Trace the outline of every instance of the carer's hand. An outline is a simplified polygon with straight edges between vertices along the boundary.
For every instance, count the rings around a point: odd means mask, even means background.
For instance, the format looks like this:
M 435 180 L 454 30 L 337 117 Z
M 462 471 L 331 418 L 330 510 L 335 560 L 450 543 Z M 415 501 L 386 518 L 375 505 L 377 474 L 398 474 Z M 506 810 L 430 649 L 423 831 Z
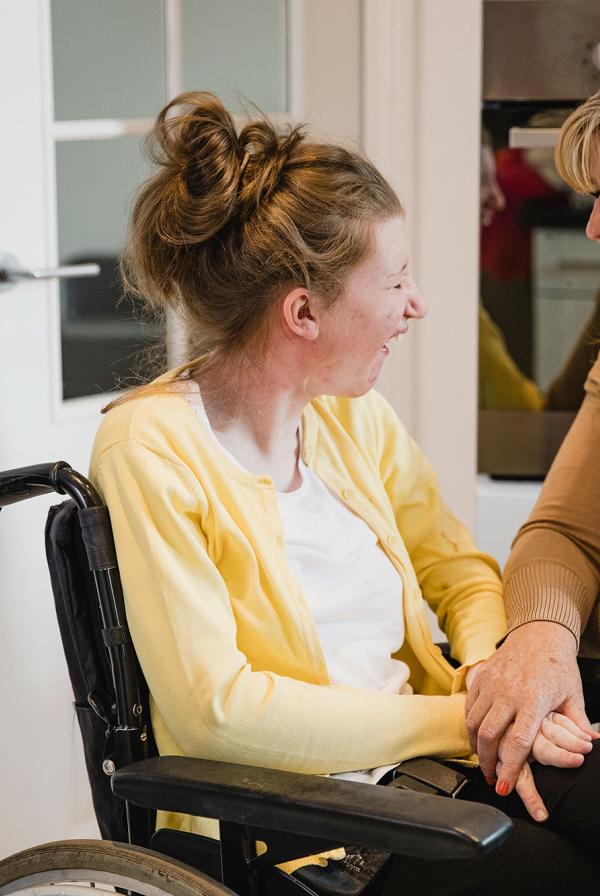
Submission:
M 507 729 L 512 726 L 503 745 L 501 775 L 496 784 L 496 791 L 503 796 L 512 791 L 529 756 L 543 719 L 549 712 L 556 710 L 571 720 L 583 731 L 595 735 L 585 713 L 581 681 L 576 659 L 576 641 L 569 630 L 557 623 L 540 621 L 528 623 L 514 630 L 495 654 L 477 668 L 470 682 L 466 703 L 466 724 L 472 748 L 478 754 L 482 772 L 490 782 L 495 778 L 498 759 L 498 746 Z

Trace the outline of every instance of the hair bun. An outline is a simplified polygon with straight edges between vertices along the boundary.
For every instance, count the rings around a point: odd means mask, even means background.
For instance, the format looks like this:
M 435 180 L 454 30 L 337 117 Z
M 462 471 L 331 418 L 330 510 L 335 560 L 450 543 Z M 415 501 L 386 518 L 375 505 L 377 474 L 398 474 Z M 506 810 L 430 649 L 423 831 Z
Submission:
M 237 209 L 241 165 L 240 148 L 233 119 L 217 97 L 207 92 L 189 92 L 179 96 L 162 110 L 149 137 L 148 152 L 153 161 L 162 166 L 165 183 L 171 190 L 170 201 L 165 203 L 160 228 L 163 239 L 175 245 L 203 242 L 209 239 L 225 226 Z
M 291 129 L 285 134 L 279 134 L 268 120 L 260 120 L 248 124 L 242 130 L 239 136 L 239 146 L 244 155 L 239 198 L 240 202 L 250 211 L 268 198 L 278 186 L 282 172 L 289 163 L 297 146 L 305 137 L 301 125 Z

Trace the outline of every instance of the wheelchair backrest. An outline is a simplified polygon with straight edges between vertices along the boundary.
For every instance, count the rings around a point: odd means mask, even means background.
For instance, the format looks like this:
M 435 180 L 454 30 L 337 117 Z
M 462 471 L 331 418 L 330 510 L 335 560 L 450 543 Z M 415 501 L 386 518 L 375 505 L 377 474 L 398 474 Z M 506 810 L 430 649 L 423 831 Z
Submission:
M 75 704 L 83 738 L 85 755 L 95 808 L 102 836 L 147 847 L 154 829 L 153 813 L 113 797 L 110 782 L 112 771 L 157 753 L 150 725 L 148 691 L 128 632 L 122 588 L 108 511 L 93 484 L 63 461 L 0 471 L 0 508 L 40 495 L 57 492 L 72 499 L 50 511 L 46 536 L 47 555 L 60 629 L 75 697 Z
M 147 686 L 138 664 L 126 624 L 124 612 L 117 612 L 117 618 L 107 619 L 112 610 L 102 607 L 102 590 L 99 586 L 99 570 L 90 569 L 90 565 L 103 566 L 104 557 L 93 559 L 109 538 L 108 553 L 114 552 L 106 508 L 93 508 L 101 513 L 85 520 L 85 544 L 82 536 L 81 511 L 72 500 L 50 508 L 46 527 L 46 552 L 60 632 L 74 695 L 74 705 L 81 732 L 94 809 L 103 838 L 125 842 L 132 838 L 126 803 L 112 794 L 110 779 L 112 772 L 124 764 L 156 754 L 148 710 L 149 698 Z M 133 690 L 138 692 L 134 707 L 118 706 L 127 691 L 123 684 L 127 671 L 133 668 L 136 679 Z M 123 724 L 129 710 L 133 709 L 137 731 Z M 114 601 L 114 574 L 119 575 L 114 558 L 112 587 L 106 597 Z M 143 834 L 131 839 L 145 841 Z
M 75 503 L 68 501 L 50 508 L 46 529 L 46 550 L 58 622 L 74 696 L 74 706 L 82 736 L 86 767 L 91 787 L 93 803 L 102 838 L 123 841 L 128 839 L 124 805 L 112 796 L 109 777 L 103 771 L 104 762 L 114 761 L 114 729 L 116 721 L 116 698 L 107 654 L 101 639 L 98 603 L 92 576 L 89 570 Z

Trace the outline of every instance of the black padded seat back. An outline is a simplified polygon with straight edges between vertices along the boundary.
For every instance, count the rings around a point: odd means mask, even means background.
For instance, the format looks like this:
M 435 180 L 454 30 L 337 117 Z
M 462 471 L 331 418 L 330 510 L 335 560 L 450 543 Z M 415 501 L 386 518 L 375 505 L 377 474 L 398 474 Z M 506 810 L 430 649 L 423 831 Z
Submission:
M 127 843 L 128 835 L 125 802 L 112 793 L 110 776 L 103 771 L 104 760 L 113 761 L 118 768 L 115 733 L 117 725 L 116 693 L 109 659 L 103 638 L 99 602 L 94 576 L 89 569 L 88 558 L 82 537 L 78 509 L 74 502 L 70 500 L 51 507 L 46 526 L 46 551 L 58 622 L 74 696 L 74 706 L 81 732 L 87 771 L 91 788 L 93 804 L 102 837 Z M 148 688 L 139 668 L 138 675 L 143 707 L 148 707 Z M 156 755 L 149 718 L 146 718 L 150 755 Z M 94 537 L 87 529 L 86 538 Z

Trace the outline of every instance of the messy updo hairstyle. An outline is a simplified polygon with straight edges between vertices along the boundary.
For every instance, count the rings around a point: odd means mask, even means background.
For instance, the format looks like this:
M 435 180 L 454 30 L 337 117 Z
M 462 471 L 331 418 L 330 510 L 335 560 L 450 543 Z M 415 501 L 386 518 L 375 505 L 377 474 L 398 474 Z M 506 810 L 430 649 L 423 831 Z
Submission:
M 561 129 L 555 152 L 555 161 L 558 172 L 571 188 L 581 193 L 593 193 L 599 190 L 600 185 L 592 174 L 591 167 L 600 161 L 600 90 L 574 110 L 565 121 Z
M 215 95 L 205 92 L 188 92 L 177 97 L 162 110 L 149 137 L 147 148 L 156 170 L 142 186 L 134 203 L 121 266 L 125 289 L 142 299 L 152 312 L 175 311 L 184 320 L 189 348 L 188 372 L 208 358 L 234 362 L 239 354 L 258 347 L 265 336 L 275 300 L 289 288 L 304 286 L 328 306 L 337 300 L 348 272 L 366 257 L 371 247 L 373 222 L 402 214 L 400 202 L 388 183 L 372 164 L 357 151 L 308 140 L 301 125 L 281 133 L 263 116 L 244 125 L 238 135 L 233 118 Z

